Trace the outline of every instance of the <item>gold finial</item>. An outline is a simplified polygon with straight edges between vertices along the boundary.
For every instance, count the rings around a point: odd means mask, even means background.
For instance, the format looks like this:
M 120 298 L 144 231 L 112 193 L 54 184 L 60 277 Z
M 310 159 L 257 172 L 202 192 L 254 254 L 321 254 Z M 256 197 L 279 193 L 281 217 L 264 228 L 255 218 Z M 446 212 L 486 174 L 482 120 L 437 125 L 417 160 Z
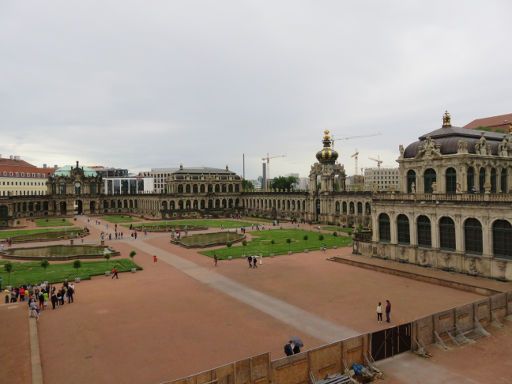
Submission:
M 450 113 L 446 110 L 443 116 L 443 123 L 442 127 L 451 127 L 451 118 Z
M 509 124 L 508 127 L 508 133 L 512 135 L 512 124 Z
M 330 131 L 326 129 L 325 131 L 324 129 L 324 140 L 330 140 Z

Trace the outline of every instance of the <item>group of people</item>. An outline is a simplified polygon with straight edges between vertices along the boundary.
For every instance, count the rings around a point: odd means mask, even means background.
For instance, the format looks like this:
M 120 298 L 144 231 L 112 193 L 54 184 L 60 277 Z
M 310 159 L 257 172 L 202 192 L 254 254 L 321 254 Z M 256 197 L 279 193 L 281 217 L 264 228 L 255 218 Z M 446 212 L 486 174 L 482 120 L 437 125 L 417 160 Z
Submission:
M 248 256 L 247 259 L 249 264 L 249 268 L 257 268 L 257 256 Z
M 64 305 L 66 301 L 69 303 L 74 303 L 75 288 L 74 283 L 69 283 L 66 279 L 60 289 L 47 283 L 43 283 L 39 285 L 24 285 L 17 287 L 13 287 L 10 291 L 5 289 L 5 303 L 27 302 L 30 311 L 30 315 L 38 319 L 41 312 L 48 308 L 50 302 L 53 310 Z
M 377 314 L 377 320 L 378 322 L 382 322 L 383 320 L 383 309 L 382 304 L 380 301 L 377 306 L 376 312 Z M 391 309 L 391 304 L 389 300 L 386 300 L 385 312 L 386 316 L 386 322 L 390 323 L 391 319 L 390 317 Z
M 291 339 L 284 347 L 284 354 L 285 352 L 286 356 L 289 356 L 300 353 L 300 346 L 298 343 L 294 343 Z

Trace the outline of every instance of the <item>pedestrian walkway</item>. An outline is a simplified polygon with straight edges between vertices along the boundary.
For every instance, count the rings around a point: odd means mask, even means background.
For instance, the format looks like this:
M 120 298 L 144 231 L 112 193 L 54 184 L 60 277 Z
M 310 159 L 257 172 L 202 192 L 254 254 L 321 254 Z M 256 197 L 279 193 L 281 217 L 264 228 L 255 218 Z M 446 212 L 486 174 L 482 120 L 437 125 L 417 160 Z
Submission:
M 355 336 L 360 333 L 350 328 L 334 324 L 306 311 L 263 293 L 256 291 L 208 269 L 173 254 L 167 251 L 144 242 L 131 242 L 131 246 L 149 254 L 156 255 L 160 261 L 163 261 L 193 278 L 267 314 L 282 322 L 295 327 L 299 331 L 314 337 L 327 343 Z

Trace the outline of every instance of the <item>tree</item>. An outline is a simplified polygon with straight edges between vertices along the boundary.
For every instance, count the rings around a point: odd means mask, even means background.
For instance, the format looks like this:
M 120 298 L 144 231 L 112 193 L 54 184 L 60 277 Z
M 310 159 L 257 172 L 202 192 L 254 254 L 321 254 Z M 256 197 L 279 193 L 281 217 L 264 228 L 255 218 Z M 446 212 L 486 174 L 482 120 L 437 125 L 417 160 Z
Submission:
M 129 256 L 132 260 L 133 263 L 133 259 L 136 255 L 137 254 L 136 251 L 132 250 L 129 254 Z
M 270 242 L 271 254 L 273 251 L 273 245 L 275 244 L 275 240 L 273 238 Z
M 307 234 L 303 236 L 303 240 L 305 241 L 306 245 L 307 248 L 308 235 Z
M 287 242 L 289 247 L 289 252 L 291 252 L 291 244 L 292 240 L 291 238 L 287 238 L 286 240 L 286 244 Z
M 253 191 L 254 189 L 254 185 L 251 181 L 247 180 L 243 179 L 245 180 L 242 180 L 242 190 L 245 191 Z
M 48 260 L 47 259 L 43 259 L 40 264 L 41 266 L 45 271 L 46 274 L 46 270 L 50 264 Z
M 298 185 L 298 178 L 294 176 L 290 176 L 286 177 L 282 176 L 280 176 L 271 180 L 270 187 L 273 189 L 280 190 L 284 190 L 288 191 L 291 190 Z
M 8 283 L 10 285 L 11 272 L 13 271 L 13 266 L 11 262 L 6 262 L 8 263 L 4 264 L 4 269 L 8 274 L 9 278 Z
M 319 242 L 320 241 L 323 241 L 324 239 L 323 233 L 322 235 L 321 233 L 318 237 Z
M 78 275 L 78 270 L 81 266 L 81 261 L 77 259 L 77 261 L 76 259 L 73 263 L 73 267 L 77 270 L 77 277 Z

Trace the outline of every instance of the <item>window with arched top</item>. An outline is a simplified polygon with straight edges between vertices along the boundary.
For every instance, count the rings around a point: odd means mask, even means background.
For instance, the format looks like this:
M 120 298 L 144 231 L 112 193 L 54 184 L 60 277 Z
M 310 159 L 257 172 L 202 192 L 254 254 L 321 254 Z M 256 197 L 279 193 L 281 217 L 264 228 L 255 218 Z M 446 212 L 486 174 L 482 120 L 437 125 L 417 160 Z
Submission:
M 485 191 L 485 179 L 486 173 L 485 168 L 481 167 L 479 171 L 479 191 L 480 193 L 484 193 Z
M 413 189 L 415 192 L 417 187 L 416 176 L 416 172 L 413 170 L 409 170 L 407 173 L 407 193 L 413 193 Z
M 491 193 L 496 193 L 497 191 L 497 177 L 496 168 L 492 168 L 491 171 Z
M 512 225 L 508 221 L 504 220 L 496 220 L 493 224 L 492 228 L 493 236 L 493 254 L 495 257 L 506 258 L 512 258 Z
M 446 189 L 446 193 L 451 194 L 456 193 L 457 189 L 457 176 L 456 171 L 453 167 L 449 167 L 451 168 L 446 169 L 445 178 Z
M 384 213 L 381 213 L 378 218 L 379 232 L 379 241 L 384 242 L 388 242 L 391 240 L 390 227 L 390 220 L 388 215 Z
M 482 228 L 481 224 L 477 219 L 473 218 L 468 218 L 464 223 L 464 232 L 465 238 L 464 240 L 466 253 L 478 254 L 482 254 L 483 250 L 482 232 Z
M 442 217 L 439 221 L 439 228 L 440 248 L 444 250 L 448 250 L 452 251 L 456 249 L 455 230 L 455 225 L 453 220 L 449 217 Z
M 434 169 L 430 168 L 424 171 L 424 193 L 432 193 L 433 191 L 433 183 L 436 182 L 436 173 Z
M 508 193 L 508 185 L 507 181 L 508 177 L 508 172 L 506 168 L 503 168 L 501 171 L 501 191 L 498 192 L 504 193 Z
M 401 214 L 397 216 L 397 227 L 398 243 L 401 244 L 410 244 L 410 231 L 409 220 L 407 216 L 403 214 Z
M 431 223 L 429 217 L 422 215 L 417 218 L 417 229 L 418 241 L 418 245 L 422 247 L 432 247 L 431 236 Z
M 472 192 L 475 191 L 475 172 L 473 167 L 468 167 L 467 170 L 467 190 L 468 192 Z

